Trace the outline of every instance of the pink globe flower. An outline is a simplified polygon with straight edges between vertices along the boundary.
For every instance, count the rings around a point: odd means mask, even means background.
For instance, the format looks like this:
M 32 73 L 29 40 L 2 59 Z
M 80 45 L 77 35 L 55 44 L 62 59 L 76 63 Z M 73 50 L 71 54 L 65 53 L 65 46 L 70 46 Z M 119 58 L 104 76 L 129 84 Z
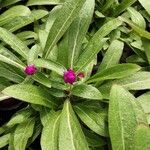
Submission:
M 32 64 L 27 66 L 26 67 L 24 71 L 27 75 L 34 75 L 37 71 L 37 67 L 36 69 L 35 65 Z
M 76 76 L 75 72 L 71 69 L 70 69 L 64 72 L 64 79 L 65 83 L 73 84 L 76 80 Z

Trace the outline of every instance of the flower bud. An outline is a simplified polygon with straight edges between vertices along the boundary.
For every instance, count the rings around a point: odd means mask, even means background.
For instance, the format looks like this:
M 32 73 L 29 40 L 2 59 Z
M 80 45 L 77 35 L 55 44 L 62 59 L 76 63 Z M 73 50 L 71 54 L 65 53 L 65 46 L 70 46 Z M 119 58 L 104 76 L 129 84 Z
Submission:
M 70 69 L 65 72 L 64 73 L 64 79 L 65 83 L 73 84 L 76 80 L 76 76 L 75 72 L 71 69 Z
M 26 67 L 24 71 L 27 75 L 34 75 L 37 71 L 37 67 L 36 69 L 35 65 L 32 64 L 27 66 Z

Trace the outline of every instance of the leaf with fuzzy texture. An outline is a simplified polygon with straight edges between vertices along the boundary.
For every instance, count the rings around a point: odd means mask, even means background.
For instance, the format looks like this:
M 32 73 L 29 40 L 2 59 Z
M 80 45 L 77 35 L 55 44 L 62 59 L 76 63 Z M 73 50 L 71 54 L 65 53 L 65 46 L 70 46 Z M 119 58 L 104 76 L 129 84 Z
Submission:
M 66 100 L 64 104 L 64 106 L 62 111 L 60 120 L 59 135 L 59 150 L 89 150 L 88 144 L 82 130 L 78 120 L 75 114 L 69 101 L 70 100 Z
M 52 150 L 57 150 L 58 148 L 58 139 L 59 131 L 58 133 L 60 118 L 60 112 L 55 112 L 51 113 L 51 112 L 46 115 L 49 116 L 50 119 L 47 122 L 44 126 L 41 137 L 41 144 L 42 150 L 49 150 L 49 147 Z
M 42 105 L 47 107 L 52 108 L 57 106 L 57 103 L 55 99 L 48 93 L 41 88 L 34 85 L 22 84 L 18 85 L 14 85 L 6 88 L 1 92 L 4 93 L 6 95 L 10 96 L 14 98 L 19 99 L 23 101 L 31 103 L 36 104 Z
M 94 100 L 101 100 L 102 98 L 102 96 L 99 90 L 91 85 L 81 84 L 77 85 L 79 84 L 75 85 L 74 86 L 72 90 L 72 94 L 76 96 L 80 96 L 78 97 Z
M 63 35 L 75 18 L 76 16 L 77 18 L 78 13 L 82 7 L 85 1 L 86 0 L 67 0 L 62 6 L 61 11 L 59 11 L 59 13 L 56 19 L 53 24 L 51 29 L 50 29 L 46 43 L 46 45 L 44 51 L 44 57 L 47 58 L 48 58 L 48 57 L 50 53 L 50 52 L 55 45 Z

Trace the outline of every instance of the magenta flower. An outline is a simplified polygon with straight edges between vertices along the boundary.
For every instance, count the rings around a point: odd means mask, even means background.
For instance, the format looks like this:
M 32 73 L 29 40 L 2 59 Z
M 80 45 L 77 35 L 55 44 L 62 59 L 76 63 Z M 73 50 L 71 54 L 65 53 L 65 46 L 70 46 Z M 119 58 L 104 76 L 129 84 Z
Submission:
M 79 72 L 77 75 L 78 78 L 84 78 L 85 76 L 83 72 Z
M 37 71 L 37 67 L 36 69 L 35 65 L 32 64 L 27 66 L 26 67 L 24 71 L 27 75 L 34 75 Z
M 65 83 L 73 84 L 76 80 L 76 76 L 75 72 L 71 69 L 70 69 L 64 72 L 64 79 Z

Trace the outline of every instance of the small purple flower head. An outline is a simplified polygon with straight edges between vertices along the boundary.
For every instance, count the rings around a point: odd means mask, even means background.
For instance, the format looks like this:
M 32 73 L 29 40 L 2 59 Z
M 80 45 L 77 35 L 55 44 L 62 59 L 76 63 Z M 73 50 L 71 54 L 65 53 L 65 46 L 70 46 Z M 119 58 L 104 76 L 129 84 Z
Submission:
M 65 83 L 73 84 L 76 80 L 76 76 L 75 72 L 71 69 L 70 69 L 64 72 L 64 79 Z
M 26 67 L 24 71 L 27 75 L 34 75 L 37 71 L 37 67 L 36 69 L 35 65 L 32 64 L 27 66 Z
M 83 72 L 79 72 L 77 75 L 78 79 L 79 77 L 80 79 L 85 77 L 85 74 Z

